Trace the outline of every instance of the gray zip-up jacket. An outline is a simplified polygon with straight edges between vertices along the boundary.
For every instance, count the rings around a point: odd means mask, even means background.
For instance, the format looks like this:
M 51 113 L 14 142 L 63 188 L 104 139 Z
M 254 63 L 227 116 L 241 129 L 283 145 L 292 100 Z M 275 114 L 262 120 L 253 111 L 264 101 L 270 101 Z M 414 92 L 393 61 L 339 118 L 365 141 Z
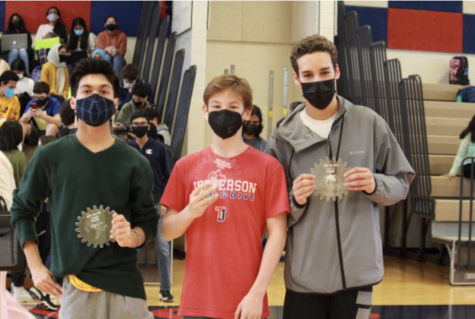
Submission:
M 354 105 L 338 95 L 339 108 L 328 139 L 320 137 L 303 124 L 298 113 L 306 107 L 304 103 L 298 106 L 279 123 L 268 142 L 266 152 L 278 159 L 284 168 L 291 201 L 291 212 L 288 218 L 288 234 L 285 265 L 285 282 L 288 289 L 301 293 L 327 294 L 377 284 L 382 280 L 384 271 L 378 205 L 392 205 L 406 198 L 411 183 L 415 174 L 385 121 L 369 108 Z M 372 171 L 376 182 L 376 191 L 372 194 L 367 194 L 361 191 L 349 191 L 338 200 L 338 208 L 332 200 L 328 201 L 317 196 L 310 195 L 305 206 L 298 205 L 293 198 L 292 191 L 293 180 L 303 173 L 311 174 L 311 169 L 332 153 L 335 157 L 339 148 L 339 157 L 349 168 L 366 167 Z

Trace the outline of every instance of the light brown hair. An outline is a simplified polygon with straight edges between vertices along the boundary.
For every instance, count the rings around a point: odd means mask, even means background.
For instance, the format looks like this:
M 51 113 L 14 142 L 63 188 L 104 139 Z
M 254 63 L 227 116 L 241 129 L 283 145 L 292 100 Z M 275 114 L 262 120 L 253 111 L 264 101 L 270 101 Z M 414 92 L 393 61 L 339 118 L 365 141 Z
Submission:
M 203 99 L 206 105 L 208 105 L 209 99 L 214 95 L 224 90 L 229 89 L 239 94 L 242 98 L 245 110 L 249 110 L 252 109 L 253 92 L 247 80 L 231 74 L 225 74 L 214 78 L 207 86 L 205 90 L 203 95 Z
M 334 70 L 337 64 L 338 54 L 336 46 L 330 41 L 326 38 L 322 36 L 318 35 L 313 35 L 305 38 L 299 41 L 294 44 L 292 49 L 290 58 L 291 64 L 293 68 L 297 75 L 299 74 L 297 60 L 304 55 L 309 54 L 315 52 L 327 52 L 330 54 Z

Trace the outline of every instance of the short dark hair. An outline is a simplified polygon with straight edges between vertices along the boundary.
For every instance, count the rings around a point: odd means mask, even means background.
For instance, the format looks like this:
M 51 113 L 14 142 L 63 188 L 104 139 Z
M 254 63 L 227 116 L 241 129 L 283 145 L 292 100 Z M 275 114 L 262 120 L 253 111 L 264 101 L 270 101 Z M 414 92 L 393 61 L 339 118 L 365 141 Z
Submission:
M 338 56 L 338 52 L 336 47 L 331 41 L 324 37 L 319 35 L 313 35 L 305 38 L 295 43 L 292 48 L 290 59 L 293 69 L 297 75 L 299 74 L 297 60 L 301 57 L 307 54 L 310 54 L 314 52 L 326 52 L 330 54 L 334 70 L 337 64 Z
M 117 98 L 118 97 L 119 87 L 120 87 L 119 80 L 112 66 L 112 64 L 102 59 L 98 59 L 86 58 L 88 59 L 83 59 L 78 62 L 71 76 L 71 84 L 72 96 L 76 96 L 80 80 L 85 76 L 92 74 L 103 74 L 108 80 L 112 86 L 114 93 L 114 97 Z
M 150 119 L 148 115 L 145 111 L 146 110 L 139 110 L 132 114 L 130 121 L 131 124 L 135 119 L 144 117 L 147 121 L 148 122 L 150 122 Z
M 18 145 L 22 142 L 23 138 L 23 127 L 19 122 L 15 121 L 6 121 L 0 128 L 0 151 L 4 151 L 3 152 L 12 150 L 17 149 Z
M 122 79 L 133 80 L 137 79 L 139 70 L 138 71 L 138 67 L 132 64 L 128 64 L 124 66 L 121 72 L 121 77 Z
M 157 121 L 159 125 L 161 122 L 161 116 L 160 112 L 156 109 L 152 107 L 150 108 L 146 108 L 142 110 L 146 113 L 147 113 L 148 116 L 150 121 L 153 121 L 153 119 L 157 118 Z
M 26 67 L 25 63 L 22 59 L 18 58 L 12 62 L 11 68 L 12 72 L 14 70 L 16 70 L 24 72 L 26 71 Z
M 55 141 L 59 139 L 55 136 L 51 136 L 49 135 L 47 136 L 41 136 L 39 139 L 42 145 L 43 146 L 44 146 L 49 143 L 53 141 Z
M 11 81 L 18 82 L 19 80 L 19 79 L 18 75 L 14 72 L 10 70 L 7 70 L 2 73 L 0 77 L 0 84 L 3 83 L 6 85 Z
M 258 138 L 261 133 L 262 133 L 263 127 L 262 121 L 263 123 L 262 114 L 260 109 L 257 105 L 253 105 L 253 107 L 252 111 L 251 116 L 253 115 L 257 115 L 259 118 L 259 128 L 257 132 L 256 131 L 256 135 Z
M 144 98 L 148 96 L 149 94 L 149 90 L 147 86 L 143 83 L 137 83 L 133 86 L 132 91 L 132 95 L 135 95 Z
M 104 21 L 105 24 L 109 18 L 114 18 L 115 22 L 116 22 L 117 28 L 119 28 L 118 21 L 115 15 L 110 15 L 106 16 L 106 17 Z
M 34 84 L 33 93 L 37 94 L 46 93 L 44 94 L 49 94 L 50 92 L 50 88 L 49 84 L 43 81 L 40 81 Z
M 71 108 L 70 103 L 70 99 L 69 99 L 62 102 L 61 107 L 60 114 L 61 122 L 66 126 L 68 126 L 74 123 L 75 119 L 75 113 L 73 109 Z

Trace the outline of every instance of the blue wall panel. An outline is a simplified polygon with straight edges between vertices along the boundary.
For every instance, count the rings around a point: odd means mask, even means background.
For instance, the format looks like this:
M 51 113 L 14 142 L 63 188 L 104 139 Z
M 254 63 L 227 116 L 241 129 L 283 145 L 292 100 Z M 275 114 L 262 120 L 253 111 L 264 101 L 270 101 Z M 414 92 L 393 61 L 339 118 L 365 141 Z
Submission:
M 463 52 L 466 53 L 475 53 L 475 15 L 464 14 L 463 25 Z
M 0 1 L 0 31 L 5 31 L 5 21 L 6 7 L 5 2 L 7 1 Z M 9 18 L 8 16 L 7 19 Z
M 358 15 L 359 26 L 370 25 L 373 37 L 373 42 L 384 41 L 387 43 L 388 9 L 384 8 L 378 8 L 355 6 L 345 6 L 346 12 L 356 11 Z
M 463 1 L 389 1 L 388 4 L 389 8 L 404 9 L 422 10 L 433 11 L 450 12 L 455 13 L 463 13 Z
M 118 21 L 119 29 L 128 36 L 134 37 L 137 35 L 140 17 L 143 4 L 143 1 L 116 1 L 112 2 L 106 1 L 91 1 L 91 29 L 96 35 L 105 30 L 104 23 L 105 18 L 109 15 L 115 15 Z

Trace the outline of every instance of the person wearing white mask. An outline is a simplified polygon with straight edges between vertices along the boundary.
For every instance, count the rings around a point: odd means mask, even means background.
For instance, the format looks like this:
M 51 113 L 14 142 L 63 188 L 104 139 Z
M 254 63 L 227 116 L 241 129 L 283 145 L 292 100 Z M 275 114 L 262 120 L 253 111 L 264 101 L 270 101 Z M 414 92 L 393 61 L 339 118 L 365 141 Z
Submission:
M 34 96 L 33 89 L 35 83 L 32 79 L 27 77 L 26 74 L 26 67 L 25 63 L 22 59 L 18 58 L 11 63 L 12 71 L 16 73 L 19 78 L 15 92 L 15 94 L 19 97 L 24 93 L 25 93 L 31 98 Z
M 35 41 L 39 40 L 52 38 L 56 37 L 60 37 L 62 44 L 66 44 L 68 35 L 66 27 L 60 22 L 61 16 L 59 9 L 55 7 L 50 7 L 47 11 L 46 15 L 49 22 L 48 24 L 44 24 L 39 27 L 35 37 Z M 33 41 L 32 48 L 38 50 L 42 48 L 35 48 L 35 45 Z
M 43 81 L 49 84 L 50 88 L 51 95 L 59 99 L 61 102 L 66 99 L 68 94 L 69 88 L 69 72 L 65 62 L 65 57 L 66 49 L 63 45 L 55 44 L 51 48 L 48 54 L 48 62 L 43 65 L 41 73 L 41 77 L 40 81 Z

